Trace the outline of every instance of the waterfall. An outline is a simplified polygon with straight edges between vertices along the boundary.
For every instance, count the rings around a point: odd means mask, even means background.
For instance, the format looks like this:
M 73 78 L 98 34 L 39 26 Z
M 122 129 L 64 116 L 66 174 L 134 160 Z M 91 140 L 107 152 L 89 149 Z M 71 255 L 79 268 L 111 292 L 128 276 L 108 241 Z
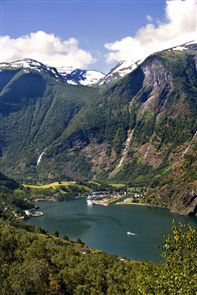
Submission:
M 143 160 L 146 160 L 148 153 L 150 149 L 150 145 L 149 145 L 144 155 Z
M 37 167 L 41 161 L 43 156 L 45 153 L 47 149 L 47 147 L 39 156 L 37 162 Z
M 126 141 L 125 143 L 125 147 L 122 153 L 122 156 L 118 165 L 117 164 L 117 168 L 121 167 L 121 166 L 123 163 L 125 159 L 128 152 L 128 148 L 130 144 L 133 134 L 133 131 L 135 130 L 129 130 L 128 132 L 128 136 Z
M 134 130 L 135 129 L 131 130 L 129 128 L 127 138 L 125 144 L 125 146 L 122 152 L 122 156 L 118 164 L 110 174 L 109 177 L 110 178 L 114 176 L 116 174 L 123 164 L 128 152 L 128 149 L 130 145 L 133 135 Z
M 188 146 L 187 147 L 183 152 L 181 156 L 181 158 L 184 157 L 184 156 L 188 151 L 189 150 L 194 139 L 197 134 L 197 131 L 196 131 Z

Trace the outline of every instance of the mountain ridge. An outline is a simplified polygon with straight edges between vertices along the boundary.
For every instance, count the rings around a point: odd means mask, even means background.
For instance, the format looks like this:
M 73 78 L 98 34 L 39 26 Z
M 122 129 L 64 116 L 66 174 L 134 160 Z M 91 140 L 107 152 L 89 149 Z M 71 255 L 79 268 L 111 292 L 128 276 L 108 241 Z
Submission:
M 27 72 L 30 70 L 34 70 L 39 72 L 42 71 L 48 74 L 54 78 L 63 82 L 66 83 L 74 85 L 85 85 L 89 86 L 97 84 L 100 79 L 104 77 L 104 73 L 94 70 L 88 70 L 76 69 L 72 67 L 53 67 L 45 64 L 36 60 L 28 58 L 23 58 L 25 59 L 18 60 L 11 62 L 4 62 L 0 63 L 0 69 L 5 68 L 12 68 L 20 69 L 20 68 Z
M 150 55 L 150 53 L 137 60 L 130 60 L 120 62 L 106 74 L 102 73 L 101 71 L 80 69 L 66 66 L 56 67 L 47 65 L 43 63 L 36 60 L 30 58 L 26 58 L 10 62 L 0 62 L 0 68 L 8 67 L 12 68 L 16 68 L 33 69 L 39 71 L 43 70 L 56 78 L 61 80 L 66 83 L 74 85 L 95 86 L 100 86 L 105 85 L 111 82 L 113 82 L 120 78 L 121 78 L 130 73 L 135 69 Z M 197 43 L 194 39 L 194 41 L 190 41 L 164 50 L 163 51 L 167 50 L 171 51 L 176 50 L 180 51 L 187 50 L 196 50 Z

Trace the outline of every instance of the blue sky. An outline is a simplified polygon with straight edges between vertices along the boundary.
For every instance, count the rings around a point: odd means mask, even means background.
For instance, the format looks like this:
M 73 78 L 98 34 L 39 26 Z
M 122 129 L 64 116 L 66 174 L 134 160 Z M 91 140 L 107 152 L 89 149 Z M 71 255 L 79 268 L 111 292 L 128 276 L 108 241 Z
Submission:
M 7 0 L 1 0 L 1 35 L 8 35 L 11 39 L 27 35 L 33 32 L 42 31 L 48 34 L 53 34 L 63 40 L 74 38 L 79 42 L 78 46 L 82 49 L 89 52 L 97 61 L 89 65 L 90 68 L 98 68 L 106 72 L 117 60 L 111 61 L 111 64 L 106 63 L 105 57 L 108 51 L 104 46 L 107 43 L 112 43 L 118 40 L 124 39 L 128 36 L 134 36 L 139 29 L 145 26 L 150 22 L 157 27 L 159 22 L 165 22 L 165 13 L 166 1 L 159 0 L 152 1 L 148 0 L 140 1 L 135 1 L 129 0 L 125 1 L 111 0 L 106 1 L 102 0 L 98 1 L 94 0 L 88 1 L 83 0 L 79 1 L 51 1 L 45 0 L 41 1 L 25 0 L 27 1 Z M 146 19 L 148 14 L 153 19 Z

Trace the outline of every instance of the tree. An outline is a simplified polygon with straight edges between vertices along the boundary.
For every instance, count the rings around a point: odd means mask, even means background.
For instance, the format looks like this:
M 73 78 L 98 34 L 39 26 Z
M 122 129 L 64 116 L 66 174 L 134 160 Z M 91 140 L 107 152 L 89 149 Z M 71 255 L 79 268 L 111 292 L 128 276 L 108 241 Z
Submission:
M 53 234 L 53 236 L 58 237 L 59 237 L 59 232 L 56 230 Z
M 82 244 L 80 245 L 85 245 L 83 241 L 79 238 L 77 239 L 77 243 Z
M 140 274 L 138 279 L 140 294 L 146 295 L 150 294 L 167 295 L 165 294 L 174 295 L 178 294 L 183 295 L 189 295 L 196 294 L 197 290 L 197 233 L 195 229 L 190 226 L 186 227 L 185 225 L 179 224 L 177 225 L 173 224 L 172 231 L 172 235 L 167 236 L 164 246 L 162 255 L 164 259 L 164 263 L 160 265 L 156 266 L 156 265 L 150 270 L 150 265 L 146 264 L 144 267 L 144 271 Z

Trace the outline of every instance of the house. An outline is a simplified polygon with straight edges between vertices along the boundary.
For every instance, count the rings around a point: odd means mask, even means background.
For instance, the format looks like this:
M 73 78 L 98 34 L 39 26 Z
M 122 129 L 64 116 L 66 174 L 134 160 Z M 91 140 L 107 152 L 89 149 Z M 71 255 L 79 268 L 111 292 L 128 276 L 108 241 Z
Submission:
M 90 254 L 91 253 L 89 249 L 82 248 L 78 251 L 82 254 Z

